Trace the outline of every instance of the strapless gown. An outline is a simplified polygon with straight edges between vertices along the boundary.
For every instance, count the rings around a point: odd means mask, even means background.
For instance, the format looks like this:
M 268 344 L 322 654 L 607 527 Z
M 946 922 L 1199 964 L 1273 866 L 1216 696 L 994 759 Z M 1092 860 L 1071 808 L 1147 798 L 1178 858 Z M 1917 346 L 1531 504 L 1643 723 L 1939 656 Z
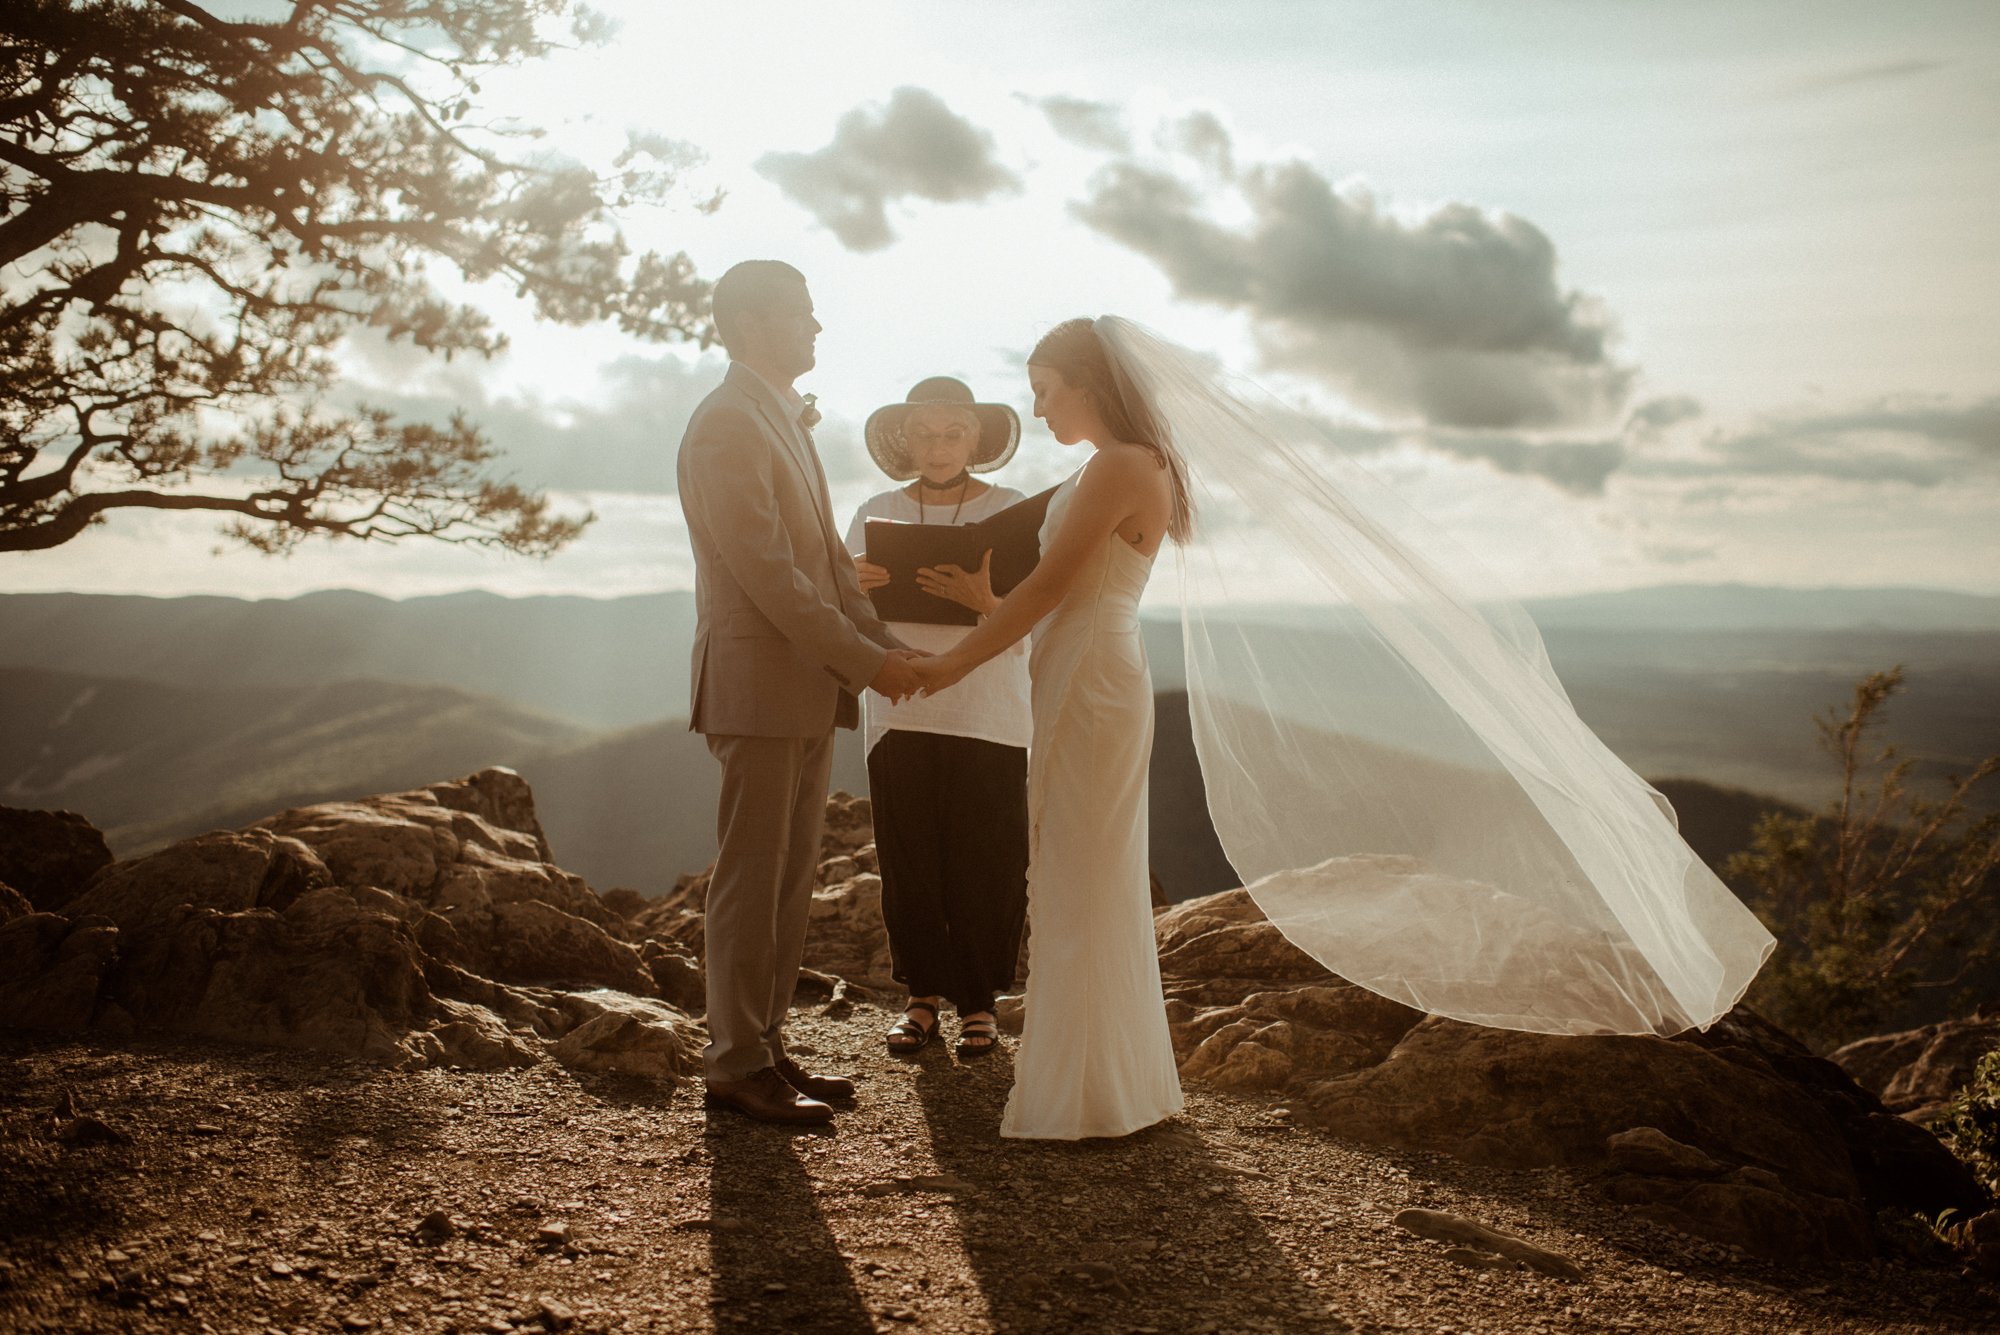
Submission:
M 1036 633 L 1031 654 L 1033 737 L 1029 769 L 1031 861 L 1028 877 L 1029 962 L 1023 1032 L 1000 1134 L 1014 1138 L 1073 1139 L 1124 1135 L 1178 1113 L 1183 1101 L 1165 1010 L 1152 922 L 1148 869 L 1147 783 L 1154 724 L 1152 688 L 1137 607 L 1154 561 L 1113 533 Z M 1074 477 L 1052 499 L 1041 533 L 1046 550 L 1074 491 Z

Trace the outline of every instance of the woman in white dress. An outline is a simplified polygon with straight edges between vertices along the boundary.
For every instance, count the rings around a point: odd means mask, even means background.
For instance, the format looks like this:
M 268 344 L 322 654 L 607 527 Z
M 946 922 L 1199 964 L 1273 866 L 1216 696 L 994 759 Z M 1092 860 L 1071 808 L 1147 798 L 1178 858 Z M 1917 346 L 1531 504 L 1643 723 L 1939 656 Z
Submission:
M 1444 535 L 1343 452 L 1323 424 L 1201 357 L 1113 316 L 1058 325 L 1029 357 L 1037 413 L 1061 442 L 1090 441 L 1096 453 L 1049 505 L 1040 566 L 953 650 L 915 665 L 928 690 L 942 689 L 1043 622 L 1032 652 L 1030 959 L 1026 1027 L 1002 1134 L 1060 1138 L 1125 1134 L 1181 1107 L 1147 909 L 1144 792 L 1152 713 L 1135 607 L 1163 537 L 1176 540 L 1190 718 L 1216 835 L 1256 904 L 1290 940 L 1343 978 L 1430 1013 L 1486 1025 L 1555 1034 L 1671 1034 L 1712 1024 L 1741 998 L 1775 942 L 1679 836 L 1671 807 L 1577 718 L 1531 619 Z M 1193 534 L 1195 497 L 1208 522 Z
M 981 666 L 946 695 L 891 701 L 873 692 L 864 695 L 864 733 L 885 919 L 894 976 L 910 990 L 905 1012 L 884 1038 L 891 1054 L 911 1057 L 926 1047 L 938 1029 L 940 1007 L 948 1000 L 959 1014 L 958 1057 L 971 1060 L 991 1052 L 999 1039 L 992 1006 L 1014 981 L 1025 908 L 1028 831 L 1025 783 L 1031 729 L 1026 645 L 1016 644 Z M 867 560 L 867 521 L 959 525 L 981 521 L 1024 499 L 1018 491 L 980 479 L 1005 465 L 1019 442 L 1019 417 L 1006 405 L 977 402 L 969 386 L 943 375 L 917 383 L 902 403 L 885 405 L 871 414 L 863 431 L 872 459 L 898 484 L 861 504 L 846 535 L 863 590 L 871 593 L 890 583 L 890 571 Z M 983 615 L 998 605 L 986 568 L 969 571 L 953 566 L 926 571 L 919 581 L 925 590 Z M 889 626 L 906 645 L 934 653 L 950 649 L 968 632 L 965 626 L 894 621 Z
M 1025 1025 L 1001 1135 L 1059 1140 L 1124 1135 L 1173 1115 L 1184 1106 L 1164 1006 L 1152 926 L 1147 856 L 1146 790 L 1153 729 L 1152 687 L 1139 626 L 1137 605 L 1162 544 L 1185 536 L 1192 521 L 1181 469 L 1156 435 L 1122 408 L 1101 346 L 1088 320 L 1065 322 L 1045 336 L 1028 361 L 1036 414 L 1065 446 L 1088 442 L 1094 454 L 1052 497 L 1041 533 L 1043 554 L 1033 573 L 952 649 L 916 664 L 930 691 L 942 690 L 1036 630 L 1031 657 L 1033 732 L 1028 787 L 1030 830 L 1028 905 L 1031 939 Z

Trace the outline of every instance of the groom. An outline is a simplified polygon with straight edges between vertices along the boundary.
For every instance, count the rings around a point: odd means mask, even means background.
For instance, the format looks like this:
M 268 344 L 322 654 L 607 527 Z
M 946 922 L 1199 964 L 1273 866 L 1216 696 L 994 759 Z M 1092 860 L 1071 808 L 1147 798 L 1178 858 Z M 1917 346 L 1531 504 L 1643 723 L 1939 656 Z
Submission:
M 732 267 L 715 283 L 713 319 L 731 361 L 724 382 L 703 401 L 689 422 L 678 456 L 678 489 L 695 558 L 697 625 L 693 654 L 691 726 L 722 764 L 718 855 L 706 903 L 707 1044 L 703 1061 L 710 1100 L 768 1122 L 825 1123 L 833 1116 L 827 1100 L 852 1096 L 851 1081 L 802 1071 L 786 1054 L 781 1034 L 799 972 L 820 847 L 835 728 L 857 726 L 859 691 L 870 688 L 896 699 L 916 689 L 911 655 L 876 617 L 839 535 L 811 431 L 818 414 L 792 387 L 814 364 L 818 324 L 803 275 L 780 261 L 748 261 Z

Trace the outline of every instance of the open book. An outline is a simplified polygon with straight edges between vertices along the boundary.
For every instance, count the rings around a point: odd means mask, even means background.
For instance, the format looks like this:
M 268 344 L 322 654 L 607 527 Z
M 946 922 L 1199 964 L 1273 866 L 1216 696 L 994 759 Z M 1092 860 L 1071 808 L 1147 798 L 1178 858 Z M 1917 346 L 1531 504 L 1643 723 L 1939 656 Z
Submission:
M 1040 558 L 1039 534 L 1054 487 L 976 522 L 957 526 L 870 519 L 865 522 L 866 560 L 889 571 L 890 581 L 870 594 L 878 615 L 887 621 L 970 626 L 979 620 L 974 610 L 924 591 L 915 581 L 918 568 L 952 565 L 976 572 L 987 552 L 992 551 L 991 584 L 996 596 L 1004 597 L 1032 571 Z

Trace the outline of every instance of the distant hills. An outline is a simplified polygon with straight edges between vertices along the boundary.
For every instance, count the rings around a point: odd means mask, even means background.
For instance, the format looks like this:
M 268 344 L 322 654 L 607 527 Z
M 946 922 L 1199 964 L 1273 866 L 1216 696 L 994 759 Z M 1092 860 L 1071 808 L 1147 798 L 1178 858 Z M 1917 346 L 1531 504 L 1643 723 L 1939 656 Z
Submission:
M 0 594 L 0 804 L 82 810 L 126 853 L 200 829 L 243 823 L 290 804 L 404 788 L 503 762 L 529 777 L 559 859 L 597 885 L 658 890 L 712 858 L 716 769 L 700 738 L 684 731 L 693 598 L 683 593 L 605 600 L 463 594 L 401 601 L 329 591 L 282 601 Z M 2000 599 L 1922 590 L 1797 591 L 1734 587 L 1657 589 L 1536 602 L 1532 607 L 1578 711 L 1623 758 L 1667 789 L 1697 850 L 1717 859 L 1740 847 L 1757 812 L 1779 800 L 1815 806 L 1826 797 L 1831 771 L 1814 745 L 1813 715 L 1844 703 L 1862 672 L 1907 663 L 1912 678 L 1885 731 L 1935 777 L 2000 749 Z M 1155 619 L 1145 625 L 1159 702 L 1151 810 L 1155 868 L 1175 898 L 1222 887 L 1231 876 L 1210 831 L 1186 722 L 1176 625 Z M 835 786 L 866 791 L 858 738 L 844 733 L 837 753 Z M 1302 632 L 1335 673 L 1342 653 L 1337 637 Z
M 18 668 L 0 670 L 0 804 L 79 810 L 105 831 L 116 852 L 125 854 L 205 829 L 239 825 L 294 804 L 408 788 L 571 744 L 585 735 L 582 729 L 502 702 L 445 687 L 375 680 L 279 685 L 195 687 Z
M 397 601 L 350 591 L 322 591 L 284 600 L 60 594 L 0 594 L 0 666 L 132 677 L 183 686 L 310 684 L 364 678 L 456 687 L 594 728 L 617 728 L 686 713 L 695 614 L 692 593 L 666 593 L 607 600 L 563 596 L 514 599 L 477 591 Z
M 1796 589 L 1729 584 L 1660 586 L 1636 590 L 1528 600 L 1526 607 L 1542 629 L 1698 630 L 1800 631 L 1804 630 L 1965 631 L 2000 631 L 2000 597 L 1917 588 Z

